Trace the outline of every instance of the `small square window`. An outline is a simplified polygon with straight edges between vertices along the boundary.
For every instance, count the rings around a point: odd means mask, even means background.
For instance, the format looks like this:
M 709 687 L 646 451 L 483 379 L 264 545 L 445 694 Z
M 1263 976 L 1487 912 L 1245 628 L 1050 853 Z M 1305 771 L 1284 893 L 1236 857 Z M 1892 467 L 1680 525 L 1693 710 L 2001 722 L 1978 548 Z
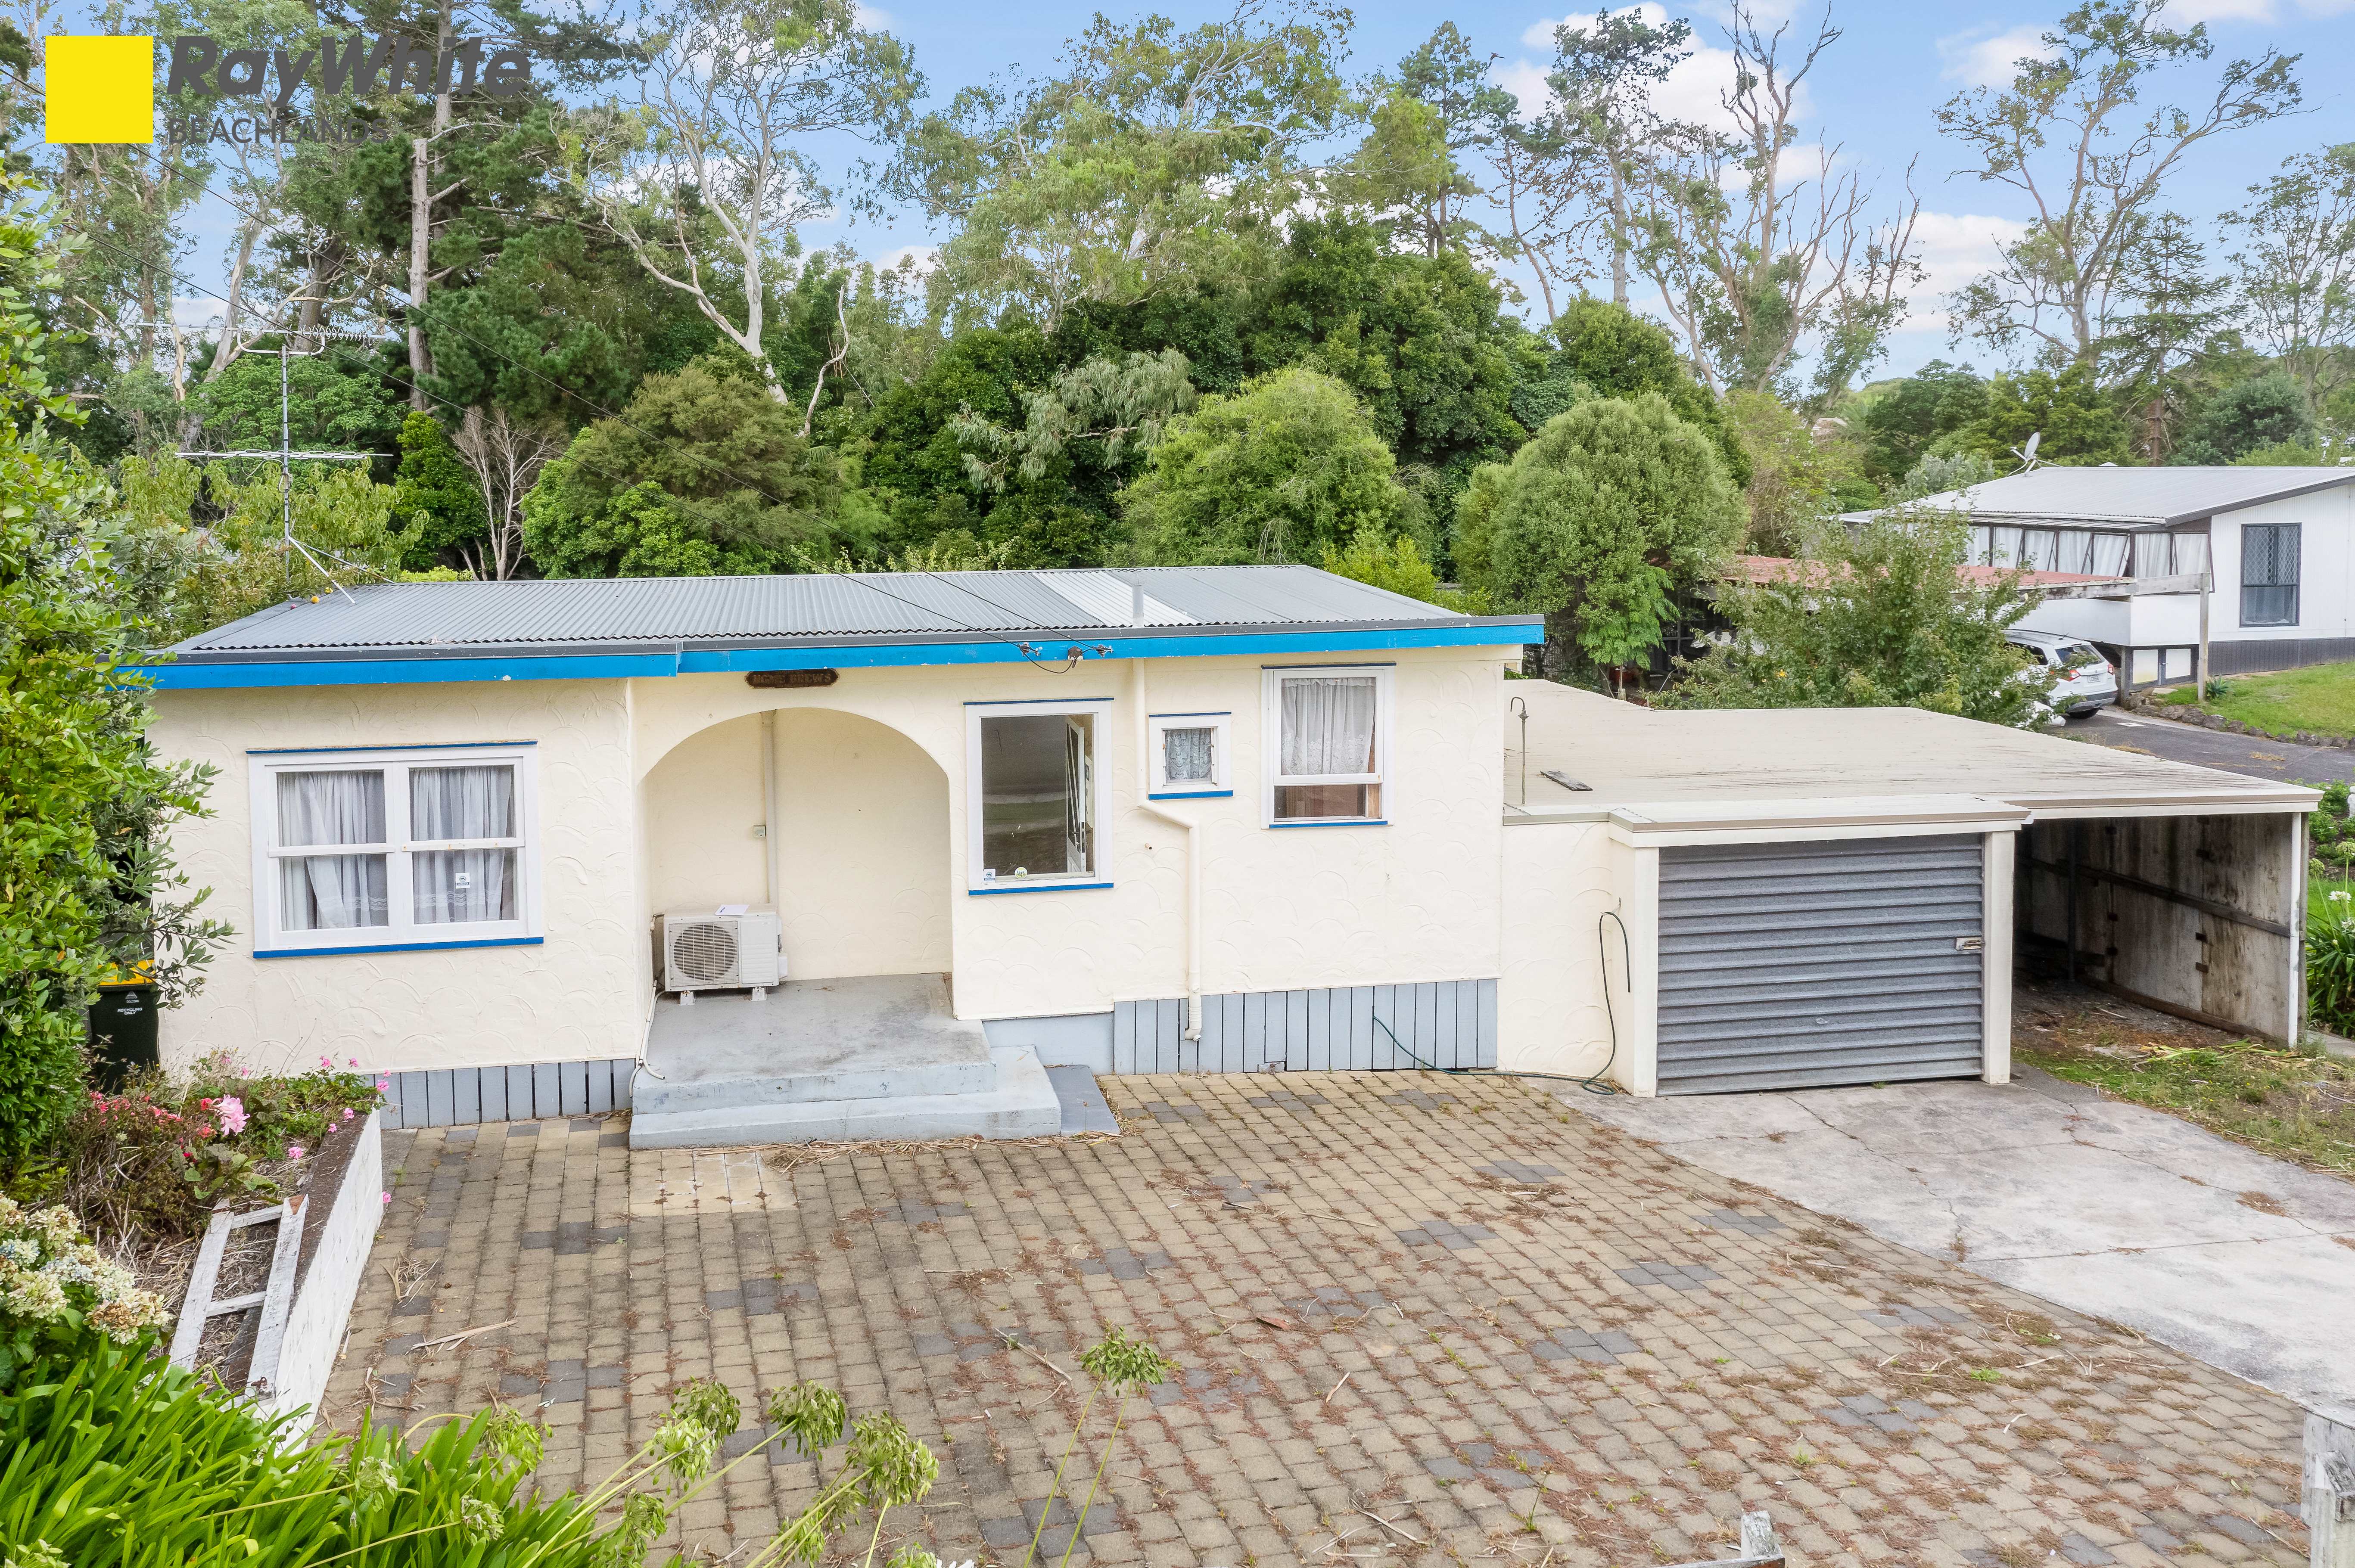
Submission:
M 1152 777 L 1147 795 L 1158 799 L 1231 795 L 1232 791 L 1228 733 L 1230 715 L 1218 713 L 1153 715 L 1150 719 Z
M 1382 821 L 1393 672 L 1388 667 L 1345 666 L 1321 669 L 1269 669 L 1265 673 L 1265 810 L 1270 826 Z

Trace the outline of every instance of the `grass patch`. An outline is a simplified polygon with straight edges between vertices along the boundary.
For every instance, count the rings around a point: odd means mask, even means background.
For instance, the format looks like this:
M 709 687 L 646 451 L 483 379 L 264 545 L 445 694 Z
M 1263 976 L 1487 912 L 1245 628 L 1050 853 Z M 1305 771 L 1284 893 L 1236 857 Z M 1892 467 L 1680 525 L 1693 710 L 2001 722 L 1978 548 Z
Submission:
M 2355 1175 L 2355 1063 L 2245 1042 L 2198 1046 L 2164 1046 L 2121 1052 L 2078 1046 L 2063 1041 L 2016 1045 L 2015 1057 L 2061 1077 L 2098 1086 L 2123 1099 L 2169 1112 L 2260 1151 L 2334 1173 Z
M 2233 677 L 2211 683 L 2206 710 L 2275 733 L 2306 732 L 2339 736 L 2355 736 L 2355 663 L 2334 663 L 2260 675 Z M 2194 699 L 2194 688 L 2188 685 L 2170 690 L 2162 700 L 2170 705 L 2190 705 Z

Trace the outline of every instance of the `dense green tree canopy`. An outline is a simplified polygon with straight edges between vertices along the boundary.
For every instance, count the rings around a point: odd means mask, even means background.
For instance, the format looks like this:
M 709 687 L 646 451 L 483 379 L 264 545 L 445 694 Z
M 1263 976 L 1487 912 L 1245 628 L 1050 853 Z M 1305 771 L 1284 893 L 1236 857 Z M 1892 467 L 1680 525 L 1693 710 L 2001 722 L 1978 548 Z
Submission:
M 1552 419 L 1502 470 L 1486 469 L 1476 479 L 1459 513 L 1456 555 L 1466 586 L 1485 589 L 1502 609 L 1544 611 L 1556 619 L 1552 633 L 1589 662 L 1614 665 L 1633 662 L 1658 644 L 1673 593 L 1704 580 L 1737 546 L 1744 521 L 1740 495 L 1709 435 L 1677 417 L 1666 397 L 1648 392 L 1634 398 L 1596 398 Z
M 2275 369 L 2235 383 L 2211 397 L 2190 423 L 2170 461 L 2181 464 L 2209 465 L 2228 464 L 2264 447 L 2314 448 L 2322 432 L 2303 388 L 2288 371 Z
M 1572 377 L 1604 397 L 1628 398 L 1654 393 L 1664 398 L 1678 418 L 1706 431 L 1716 443 L 1730 476 L 1738 488 L 1750 482 L 1748 459 L 1713 395 L 1694 377 L 1667 330 L 1618 304 L 1582 297 L 1569 303 L 1549 331 L 1558 351 L 1545 365 L 1548 376 Z
M 1122 498 L 1135 535 L 1135 555 L 1142 563 L 1231 564 L 1320 560 L 1327 550 L 1342 547 L 1369 524 L 1384 528 L 1402 503 L 1391 454 L 1375 432 L 1370 414 L 1347 386 L 1318 370 L 1299 366 L 1254 379 L 1235 395 L 1205 397 L 1196 413 L 1178 417 Z
M 840 503 L 840 483 L 832 455 L 800 434 L 800 417 L 751 380 L 722 375 L 698 362 L 675 374 L 647 377 L 623 414 L 588 426 L 544 475 L 526 503 L 526 545 L 546 576 L 557 577 L 734 574 L 793 569 L 809 551 L 826 552 L 823 519 Z

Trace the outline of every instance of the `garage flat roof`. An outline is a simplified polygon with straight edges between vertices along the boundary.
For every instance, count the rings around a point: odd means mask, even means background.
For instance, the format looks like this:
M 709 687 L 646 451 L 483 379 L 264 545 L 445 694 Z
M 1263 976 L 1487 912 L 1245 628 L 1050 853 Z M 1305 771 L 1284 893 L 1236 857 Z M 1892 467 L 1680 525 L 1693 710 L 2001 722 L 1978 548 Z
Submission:
M 2304 811 L 2319 798 L 2316 789 L 2126 753 L 2049 734 L 2024 732 L 1910 708 L 1682 711 L 1649 709 L 1548 682 L 1506 681 L 1504 820 L 1514 823 L 1614 820 L 1728 827 L 1753 821 L 1759 826 L 1965 819 L 1967 801 L 1983 802 L 1989 820 L 2023 811 L 2045 818 Z M 1528 802 L 1521 802 L 1520 732 L 1515 697 L 1528 705 Z M 1590 787 L 1575 792 L 1542 776 L 1550 769 Z

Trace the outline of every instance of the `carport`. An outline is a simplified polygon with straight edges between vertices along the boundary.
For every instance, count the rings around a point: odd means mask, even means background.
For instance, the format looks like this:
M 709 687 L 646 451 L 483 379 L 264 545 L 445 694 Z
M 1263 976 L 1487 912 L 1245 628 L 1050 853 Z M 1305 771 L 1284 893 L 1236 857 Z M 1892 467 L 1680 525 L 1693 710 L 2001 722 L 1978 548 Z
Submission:
M 1606 1076 L 1636 1094 L 1687 1094 L 1975 1077 L 2007 1080 L 2014 972 L 2061 973 L 2190 1019 L 2272 1039 L 2296 1038 L 2303 1017 L 2304 819 L 2316 791 L 1910 709 L 1657 712 L 1546 682 L 1507 683 L 1504 968 L 1498 989 L 1502 1065 Z

